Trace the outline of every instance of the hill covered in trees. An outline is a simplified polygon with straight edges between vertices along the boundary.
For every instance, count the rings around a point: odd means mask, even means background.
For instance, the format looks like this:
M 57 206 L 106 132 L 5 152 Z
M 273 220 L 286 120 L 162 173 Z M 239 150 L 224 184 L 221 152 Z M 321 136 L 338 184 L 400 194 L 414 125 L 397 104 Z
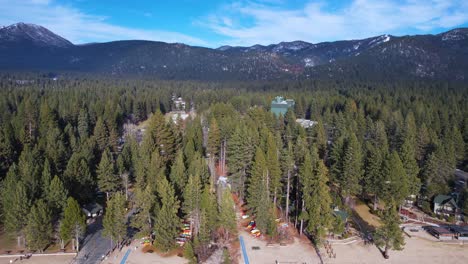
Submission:
M 468 116 L 467 87 L 459 84 L 431 82 L 401 82 L 397 83 L 367 82 L 313 81 L 274 83 L 219 83 L 70 78 L 54 81 L 36 76 L 27 82 L 16 82 L 17 77 L 11 75 L 0 78 L 0 132 L 1 226 L 10 235 L 25 239 L 28 249 L 42 250 L 57 237 L 63 242 L 84 235 L 84 218 L 79 207 L 98 198 L 100 192 L 106 193 L 105 234 L 119 244 L 126 235 L 126 207 L 131 205 L 135 212 L 129 222 L 142 236 L 155 232 L 155 245 L 164 251 L 174 247 L 182 219 L 192 219 L 194 231 L 192 254 L 202 259 L 207 257 L 209 242 L 232 238 L 236 231 L 232 196 L 229 191 L 220 192 L 206 162 L 208 156 L 216 165 L 225 149 L 228 177 L 231 189 L 256 217 L 257 225 L 262 232 L 271 236 L 276 235 L 276 207 L 299 229 L 319 240 L 326 232 L 341 229 L 332 214 L 332 207 L 347 208 L 348 199 L 355 196 L 372 199 L 383 205 L 380 209 L 384 224 L 375 234 L 383 241 L 395 241 L 385 246 L 400 248 L 401 234 L 394 224 L 398 222 L 397 209 L 409 195 L 417 195 L 423 207 L 427 207 L 435 195 L 449 193 L 455 167 L 468 168 Z M 184 123 L 174 124 L 163 116 L 173 108 L 171 99 L 174 94 L 189 99 L 197 111 L 197 117 Z M 276 117 L 269 111 L 270 102 L 277 94 L 296 100 L 295 108 L 284 116 Z M 120 138 L 124 135 L 123 124 L 130 121 L 137 122 L 148 120 L 148 126 L 140 144 L 133 136 L 126 137 L 123 146 Z M 305 129 L 296 123 L 295 118 L 309 118 L 319 122 L 312 129 Z M 127 198 L 124 193 L 127 182 L 131 185 L 133 195 Z M 468 211 L 466 191 L 464 196 L 464 211 Z
M 436 35 L 398 36 L 382 35 L 359 40 L 352 40 L 318 43 L 313 44 L 301 41 L 283 42 L 266 46 L 236 47 L 224 46 L 217 49 L 190 46 L 185 44 L 135 40 L 75 45 L 39 25 L 19 23 L 0 29 L 0 69 L 4 71 L 24 70 L 57 71 L 61 72 L 70 71 L 123 77 L 136 76 L 147 78 L 174 80 L 269 80 L 324 79 L 393 80 L 416 80 L 420 79 L 465 81 L 468 77 L 468 30 L 464 28 L 456 29 Z

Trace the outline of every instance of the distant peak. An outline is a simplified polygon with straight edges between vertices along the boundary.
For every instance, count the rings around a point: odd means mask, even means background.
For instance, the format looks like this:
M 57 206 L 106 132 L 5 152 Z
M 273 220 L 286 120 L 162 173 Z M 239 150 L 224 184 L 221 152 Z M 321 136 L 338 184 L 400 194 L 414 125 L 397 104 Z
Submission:
M 4 27 L 0 28 L 0 39 L 6 41 L 12 42 L 29 41 L 39 45 L 47 46 L 64 47 L 72 46 L 73 44 L 67 40 L 55 34 L 46 28 L 39 25 L 28 23 L 20 22 Z
M 218 47 L 217 50 L 224 51 L 225 51 L 232 48 L 233 47 L 228 45 L 225 45 Z

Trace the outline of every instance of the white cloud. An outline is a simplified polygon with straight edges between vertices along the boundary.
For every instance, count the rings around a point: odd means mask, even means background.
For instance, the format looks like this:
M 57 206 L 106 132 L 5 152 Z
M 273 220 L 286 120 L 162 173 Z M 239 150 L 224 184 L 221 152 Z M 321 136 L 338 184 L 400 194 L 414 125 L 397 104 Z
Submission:
M 19 22 L 34 23 L 45 27 L 57 34 L 75 43 L 100 42 L 128 39 L 151 40 L 169 42 L 180 42 L 195 45 L 208 45 L 204 40 L 181 33 L 161 30 L 145 30 L 120 26 L 107 22 L 106 17 L 84 13 L 80 10 L 71 6 L 60 5 L 50 0 L 18 0 L 14 1 L 8 0 L 0 0 L 0 25 L 7 25 Z
M 405 33 L 409 31 L 423 33 L 427 33 L 433 30 L 447 29 L 461 25 L 468 22 L 468 1 L 464 0 L 352 0 L 350 3 L 341 8 L 330 11 L 326 2 L 309 1 L 300 8 L 292 9 L 280 3 L 276 4 L 267 4 L 263 2 L 254 2 L 248 1 L 235 3 L 225 7 L 216 14 L 212 14 L 200 20 L 199 23 L 214 32 L 225 37 L 225 43 L 219 44 L 242 45 L 265 44 L 276 43 L 282 41 L 303 40 L 313 42 L 318 42 L 342 39 L 357 39 L 385 33 L 396 34 Z M 225 21 L 234 21 L 229 24 Z

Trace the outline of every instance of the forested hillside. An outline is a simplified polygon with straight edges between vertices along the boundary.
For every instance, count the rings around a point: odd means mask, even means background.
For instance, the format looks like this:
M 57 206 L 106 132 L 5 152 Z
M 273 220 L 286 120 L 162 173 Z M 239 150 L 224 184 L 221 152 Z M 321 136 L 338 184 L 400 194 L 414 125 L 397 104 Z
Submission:
M 236 231 L 232 195 L 228 192 L 216 193 L 214 174 L 210 174 L 206 156 L 216 163 L 222 158 L 220 146 L 225 146 L 227 175 L 233 193 L 246 204 L 256 218 L 258 228 L 265 234 L 276 236 L 276 207 L 299 229 L 318 239 L 330 230 L 341 228 L 332 215 L 333 207 L 346 208 L 350 198 L 357 196 L 378 201 L 384 224 L 375 237 L 396 242 L 388 246 L 398 249 L 401 233 L 391 228 L 398 221 L 397 210 L 407 197 L 416 195 L 425 209 L 435 195 L 449 193 L 455 168 L 468 169 L 468 90 L 465 85 L 439 82 L 398 82 L 390 83 L 322 81 L 263 83 L 221 83 L 127 80 L 88 78 L 62 78 L 56 81 L 32 75 L 28 82 L 17 82 L 21 78 L 10 75 L 0 78 L 0 185 L 1 226 L 9 235 L 17 237 L 31 249 L 42 250 L 52 241 L 67 242 L 72 238 L 84 236 L 85 225 L 80 206 L 97 199 L 99 193 L 105 193 L 106 208 L 104 218 L 105 234 L 120 244 L 126 235 L 126 207 L 135 211 L 130 224 L 143 236 L 155 231 L 155 245 L 165 251 L 173 247 L 183 219 L 191 219 L 195 225 L 193 243 L 187 244 L 187 252 L 201 259 L 206 258 L 210 241 L 233 237 Z M 163 116 L 174 108 L 171 99 L 174 94 L 187 99 L 195 108 L 198 116 L 183 123 L 174 124 Z M 276 117 L 269 111 L 271 100 L 278 95 L 296 100 L 296 106 L 284 116 Z M 148 125 L 141 142 L 132 136 L 121 139 L 124 134 L 123 125 L 128 122 L 138 123 L 147 120 Z M 311 129 L 305 129 L 296 123 L 296 118 L 306 118 L 318 121 Z M 468 197 L 465 190 L 462 205 L 468 214 Z M 127 198 L 124 193 L 129 185 L 133 195 Z
M 127 40 L 79 45 L 75 45 L 39 25 L 18 23 L 0 29 L 0 71 L 43 71 L 88 73 L 116 77 L 133 77 L 154 78 L 166 80 L 242 81 L 249 80 L 296 80 L 319 79 L 333 80 L 340 79 L 399 81 L 397 80 L 449 80 L 466 81 L 468 68 L 468 29 L 461 28 L 434 35 L 394 36 L 388 35 L 374 36 L 364 39 L 347 40 L 317 43 L 310 43 L 302 41 L 284 42 L 264 46 L 236 47 L 224 46 L 217 49 L 192 46 L 181 43 L 171 43 L 137 40 Z

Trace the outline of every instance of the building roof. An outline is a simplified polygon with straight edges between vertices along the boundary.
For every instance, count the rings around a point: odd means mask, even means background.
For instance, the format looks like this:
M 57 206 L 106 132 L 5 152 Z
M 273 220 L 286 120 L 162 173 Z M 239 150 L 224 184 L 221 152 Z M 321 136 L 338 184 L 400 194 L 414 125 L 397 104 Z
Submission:
M 281 115 L 279 114 L 285 115 L 287 111 L 287 109 L 294 106 L 295 105 L 295 101 L 291 99 L 284 100 L 286 99 L 282 98 L 284 97 L 278 96 L 271 102 L 271 111 L 276 115 Z
M 343 222 L 346 222 L 348 217 L 348 213 L 346 211 L 340 210 L 334 210 L 333 213 L 336 217 L 340 217 Z
M 83 206 L 83 209 L 86 213 L 91 214 L 96 214 L 103 210 L 103 208 L 100 204 L 96 203 L 90 203 Z
M 468 236 L 468 226 L 459 226 L 453 225 L 449 227 L 449 229 L 456 233 L 461 235 Z
M 434 199 L 434 203 L 436 203 L 442 205 L 449 203 L 451 203 L 454 207 L 458 208 L 458 207 L 453 197 L 452 196 L 444 195 L 437 195 Z
M 441 227 L 430 226 L 426 228 L 428 229 L 439 235 L 453 235 L 453 231 L 452 233 L 449 229 L 442 227 Z

